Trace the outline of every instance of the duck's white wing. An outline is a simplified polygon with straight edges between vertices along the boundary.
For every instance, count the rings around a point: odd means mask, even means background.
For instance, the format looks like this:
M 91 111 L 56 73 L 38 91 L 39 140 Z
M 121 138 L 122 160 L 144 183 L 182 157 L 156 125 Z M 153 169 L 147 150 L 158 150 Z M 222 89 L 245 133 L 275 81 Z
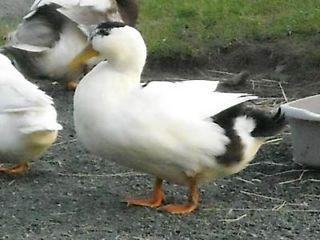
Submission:
M 42 6 L 50 4 L 55 4 L 68 8 L 80 6 L 88 7 L 92 7 L 97 10 L 100 11 L 105 11 L 111 5 L 114 0 L 35 0 L 30 9 L 33 10 L 34 10 Z
M 73 21 L 79 24 L 86 25 L 90 25 L 97 24 L 108 19 L 112 21 L 121 21 L 121 17 L 118 11 L 116 1 L 112 0 L 39 0 L 35 1 L 31 8 L 33 11 L 42 6 L 50 4 L 55 4 L 59 5 L 58 11 Z
M 195 117 L 204 119 L 213 116 L 226 109 L 246 101 L 257 98 L 256 96 L 240 93 L 223 93 L 215 92 L 219 82 L 215 81 L 199 80 L 191 80 L 193 81 L 168 82 L 154 81 L 143 85 L 142 96 L 147 99 L 150 98 L 150 101 L 154 103 L 162 109 L 166 109 L 167 112 L 173 111 L 173 115 L 176 112 L 185 115 L 188 117 Z
M 25 79 L 21 73 L 17 71 L 8 58 L 0 54 L 0 116 L 7 114 L 15 115 L 21 124 L 20 125 L 21 131 L 30 132 L 41 130 L 58 130 L 62 127 L 56 122 L 57 116 L 56 112 L 53 106 L 53 102 L 51 98 L 42 91 L 38 89 L 38 87 Z
M 27 51 L 34 52 L 43 52 L 48 50 L 55 45 L 56 41 L 59 39 L 60 35 L 52 29 L 44 24 L 42 21 L 31 21 L 27 20 L 18 25 L 17 29 L 13 32 L 9 34 L 5 48 L 10 47 Z
M 143 149 L 144 155 L 137 157 L 146 161 L 142 164 L 158 165 L 159 161 L 169 169 L 177 167 L 184 170 L 191 175 L 201 169 L 208 167 L 214 167 L 218 165 L 213 156 L 218 156 L 225 153 L 229 139 L 225 136 L 223 128 L 213 122 L 212 117 L 220 112 L 243 102 L 257 97 L 246 94 L 230 93 L 223 93 L 215 92 L 217 82 L 205 81 L 189 81 L 191 82 L 173 83 L 151 83 L 144 88 L 139 88 L 131 94 L 121 107 L 117 108 L 112 116 L 108 126 L 102 126 L 101 129 L 105 127 L 112 129 L 108 133 L 108 137 L 112 137 L 113 140 L 121 142 L 121 145 L 128 146 L 128 149 Z M 115 129 L 122 129 L 118 131 Z
M 210 92 L 215 91 L 219 83 L 219 81 L 199 80 L 189 80 L 185 81 L 175 81 L 177 82 L 169 81 L 151 81 L 140 84 L 144 89 L 145 87 L 145 91 L 163 91 L 165 92 L 175 90 L 179 91 L 183 90 L 190 91 L 203 91 Z
M 56 4 L 60 6 L 56 10 L 84 28 L 84 26 L 96 25 L 107 20 L 112 21 L 123 21 L 120 15 L 116 0 L 36 0 L 31 7 L 31 11 L 25 18 L 32 16 L 37 9 L 42 6 L 52 4 Z
M 76 6 L 80 5 L 81 0 L 35 0 L 30 9 L 31 10 L 35 10 L 40 7 L 45 5 L 52 4 L 57 4 L 61 6 L 66 7 Z
M 22 50 L 35 53 L 39 53 L 50 50 L 50 48 L 48 47 L 44 47 L 38 46 L 27 44 L 12 44 L 14 45 L 6 46 L 3 48 L 5 49 L 9 47 Z
M 86 26 L 94 25 L 98 24 L 107 20 L 112 21 L 116 21 L 121 22 L 123 21 L 116 4 L 115 1 L 110 0 L 108 1 L 104 1 L 103 4 L 98 4 L 94 5 L 94 0 L 92 4 L 84 3 L 77 6 L 59 8 L 58 11 L 70 19 L 78 24 Z
M 0 83 L 0 108 L 2 112 L 17 109 L 21 109 L 39 107 L 46 106 L 54 104 L 53 103 L 52 99 L 42 91 L 38 89 L 38 87 L 25 79 L 23 75 L 12 65 L 10 60 L 6 57 L 4 55 L 0 55 L 0 70 L 1 74 Z
M 57 6 L 48 6 L 45 8 L 39 9 L 35 9 L 25 16 L 23 21 L 17 26 L 16 30 L 10 33 L 7 38 L 7 42 L 6 47 L 10 47 L 19 49 L 24 50 L 30 52 L 42 52 L 46 51 L 55 46 L 60 37 L 64 25 L 66 21 L 57 10 Z

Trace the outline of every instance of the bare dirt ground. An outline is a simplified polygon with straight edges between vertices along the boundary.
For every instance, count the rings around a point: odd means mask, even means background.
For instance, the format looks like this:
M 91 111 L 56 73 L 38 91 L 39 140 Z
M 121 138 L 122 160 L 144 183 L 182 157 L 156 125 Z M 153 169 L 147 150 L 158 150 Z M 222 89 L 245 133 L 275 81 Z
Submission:
M 201 187 L 201 204 L 199 209 L 192 214 L 184 216 L 171 215 L 154 209 L 139 207 L 128 207 L 120 201 L 127 195 L 144 196 L 150 191 L 154 181 L 151 176 L 137 173 L 91 155 L 77 141 L 73 127 L 72 112 L 73 93 L 65 91 L 61 84 L 53 85 L 50 81 L 38 80 L 39 86 L 54 98 L 59 115 L 59 119 L 64 128 L 55 144 L 41 160 L 34 162 L 30 171 L 23 175 L 16 177 L 0 175 L 0 238 L 5 239 L 318 239 L 320 232 L 319 223 L 320 205 L 319 172 L 303 168 L 292 161 L 290 138 L 290 133 L 288 129 L 269 143 L 262 147 L 252 164 L 244 171 L 228 178 L 221 179 Z M 245 91 L 257 94 L 262 98 L 254 104 L 275 109 L 279 103 L 284 102 L 284 95 L 277 81 L 258 79 L 248 81 L 246 85 L 235 88 L 223 88 L 228 91 Z M 161 74 L 157 72 L 148 71 L 143 79 L 193 79 L 214 78 L 218 76 L 222 79 L 228 75 L 213 71 L 205 71 Z M 186 191 L 183 187 L 166 184 L 166 202 L 186 201 Z M 297 92 L 296 85 L 282 82 L 284 91 Z M 287 98 L 293 98 L 288 93 Z

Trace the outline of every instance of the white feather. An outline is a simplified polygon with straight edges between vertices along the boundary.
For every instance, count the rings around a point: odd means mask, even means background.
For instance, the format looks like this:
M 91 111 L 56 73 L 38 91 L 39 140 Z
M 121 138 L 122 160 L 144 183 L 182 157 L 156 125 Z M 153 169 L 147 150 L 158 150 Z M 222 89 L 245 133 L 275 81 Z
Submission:
M 50 48 L 46 47 L 37 46 L 26 44 L 13 44 L 15 45 L 11 45 L 11 47 L 27 51 L 32 52 L 38 53 L 50 50 Z
M 109 8 L 110 8 L 114 0 L 36 0 L 33 4 L 30 9 L 34 10 L 42 6 L 53 3 L 65 8 L 82 7 L 91 7 L 95 10 L 97 11 L 104 12 Z
M 101 12 L 105 12 L 108 8 L 111 8 L 114 2 L 114 0 L 80 0 L 80 6 L 88 6 L 92 7 L 96 10 Z
M 0 118 L 3 120 L 0 128 L 0 132 L 12 125 L 23 131 L 23 129 L 54 130 L 60 130 L 62 126 L 58 124 L 56 120 L 57 116 L 56 112 L 52 105 L 53 103 L 52 99 L 42 91 L 35 85 L 26 80 L 21 73 L 16 70 L 8 58 L 1 54 L 0 55 Z M 10 121 L 6 122 L 2 119 L 11 119 Z
M 35 0 L 35 1 L 32 5 L 30 9 L 31 10 L 35 10 L 40 7 L 46 5 L 53 3 L 65 7 L 75 6 L 80 5 L 80 0 Z
M 113 0 L 108 0 L 110 1 L 105 0 L 103 1 L 99 0 L 93 1 L 80 1 L 79 5 L 69 6 L 64 6 L 56 10 L 58 11 L 70 19 L 78 24 L 83 25 L 87 27 L 98 24 L 107 20 L 110 21 L 115 21 L 124 22 L 118 10 L 117 3 Z
M 179 113 L 183 113 L 187 117 L 195 117 L 206 118 L 214 115 L 228 108 L 246 101 L 251 100 L 257 97 L 241 93 L 228 94 L 215 92 L 218 82 L 214 81 L 201 81 L 185 81 L 181 83 L 169 83 L 165 84 L 155 83 L 143 89 L 145 93 L 146 97 L 153 98 L 153 101 L 159 102 L 167 111 L 171 110 L 174 112 L 179 108 Z M 216 104 L 209 104 L 214 103 Z
M 36 12 L 36 10 L 32 10 L 26 14 L 23 18 L 25 20 L 32 17 Z

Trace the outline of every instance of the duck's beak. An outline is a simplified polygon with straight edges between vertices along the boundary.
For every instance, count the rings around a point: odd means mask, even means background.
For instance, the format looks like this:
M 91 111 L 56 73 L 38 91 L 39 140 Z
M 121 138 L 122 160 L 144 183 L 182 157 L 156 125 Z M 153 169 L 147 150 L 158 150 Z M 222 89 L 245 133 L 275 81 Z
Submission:
M 92 44 L 90 44 L 80 53 L 68 64 L 69 68 L 69 69 L 74 70 L 76 69 L 83 64 L 88 60 L 94 57 L 99 56 L 99 52 L 93 49 Z

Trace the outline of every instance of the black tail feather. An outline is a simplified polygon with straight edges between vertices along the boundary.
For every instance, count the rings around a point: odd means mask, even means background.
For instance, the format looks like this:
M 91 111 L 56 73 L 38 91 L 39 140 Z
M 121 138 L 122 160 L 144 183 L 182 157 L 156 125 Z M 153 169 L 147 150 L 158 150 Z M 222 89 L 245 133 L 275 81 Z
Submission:
M 274 116 L 273 115 L 272 119 L 275 120 L 279 119 L 282 113 L 281 108 L 278 108 L 278 110 Z
M 284 113 L 282 113 L 280 107 L 277 112 L 274 116 L 269 116 L 263 112 L 256 110 L 252 110 L 252 112 L 248 115 L 251 117 L 256 121 L 256 125 L 255 129 L 250 133 L 254 137 L 269 137 L 273 136 L 277 134 L 285 127 L 286 123 Z

